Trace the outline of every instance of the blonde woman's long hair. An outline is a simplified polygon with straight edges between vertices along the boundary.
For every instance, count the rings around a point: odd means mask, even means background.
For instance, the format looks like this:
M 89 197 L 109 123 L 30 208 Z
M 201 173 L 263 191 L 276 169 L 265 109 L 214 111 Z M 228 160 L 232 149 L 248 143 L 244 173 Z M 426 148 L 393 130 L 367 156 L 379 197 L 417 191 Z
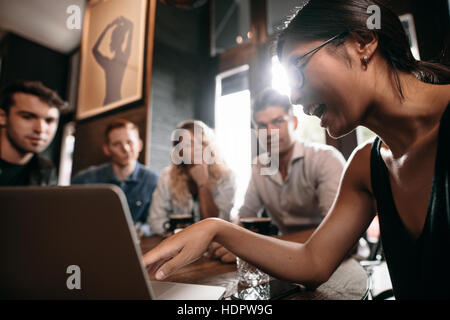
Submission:
M 215 188 L 226 176 L 230 174 L 230 170 L 221 156 L 215 141 L 215 137 L 212 129 L 210 128 L 203 122 L 198 120 L 187 120 L 180 123 L 175 129 L 182 129 L 189 130 L 193 136 L 195 130 L 201 129 L 202 137 L 202 152 L 205 147 L 209 147 L 215 160 L 212 164 L 208 164 L 208 173 L 209 175 L 208 184 L 211 188 Z M 190 194 L 188 183 L 190 178 L 182 164 L 175 164 L 172 162 L 170 169 L 170 185 L 172 200 L 176 206 L 181 207 L 188 205 Z M 174 141 L 174 146 L 178 142 Z M 197 127 L 199 129 L 193 129 Z

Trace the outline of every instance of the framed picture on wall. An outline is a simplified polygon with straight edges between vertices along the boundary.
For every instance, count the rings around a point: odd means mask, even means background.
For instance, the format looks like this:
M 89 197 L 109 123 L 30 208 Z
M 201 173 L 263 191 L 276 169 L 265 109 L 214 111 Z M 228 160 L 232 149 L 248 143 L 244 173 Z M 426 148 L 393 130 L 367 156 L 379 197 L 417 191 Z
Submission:
M 403 26 L 408 37 L 411 49 L 413 55 L 416 60 L 420 60 L 420 56 L 417 38 L 413 15 L 411 14 L 405 14 L 400 16 L 399 17 L 401 22 Z
M 81 49 L 81 58 L 77 107 L 77 119 L 82 119 L 117 108 L 142 99 L 143 95 L 144 60 L 145 51 L 147 0 L 112 0 L 104 1 L 96 0 L 88 3 L 84 22 Z

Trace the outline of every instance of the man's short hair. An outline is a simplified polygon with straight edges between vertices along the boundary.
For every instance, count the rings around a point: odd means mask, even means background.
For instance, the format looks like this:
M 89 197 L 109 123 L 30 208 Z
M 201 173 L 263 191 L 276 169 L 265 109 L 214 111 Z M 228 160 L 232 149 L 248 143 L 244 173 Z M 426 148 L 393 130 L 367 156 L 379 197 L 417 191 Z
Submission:
M 42 101 L 46 103 L 51 107 L 55 107 L 61 112 L 67 105 L 59 96 L 57 92 L 47 87 L 38 81 L 27 81 L 19 80 L 11 83 L 2 88 L 0 94 L 0 109 L 3 109 L 6 114 L 8 114 L 10 107 L 14 105 L 15 102 L 13 97 L 15 93 L 24 93 L 36 96 Z
M 286 113 L 290 115 L 293 114 L 293 108 L 289 98 L 287 95 L 282 94 L 275 90 L 270 88 L 267 88 L 258 94 L 253 101 L 252 106 L 252 118 L 254 122 L 256 119 L 256 114 L 261 111 L 271 106 L 276 106 L 280 107 L 284 109 Z
M 126 128 L 134 130 L 136 130 L 139 137 L 139 129 L 133 122 L 123 119 L 118 119 L 111 121 L 107 126 L 104 134 L 105 142 L 108 143 L 109 141 L 109 135 L 112 130 L 120 128 Z

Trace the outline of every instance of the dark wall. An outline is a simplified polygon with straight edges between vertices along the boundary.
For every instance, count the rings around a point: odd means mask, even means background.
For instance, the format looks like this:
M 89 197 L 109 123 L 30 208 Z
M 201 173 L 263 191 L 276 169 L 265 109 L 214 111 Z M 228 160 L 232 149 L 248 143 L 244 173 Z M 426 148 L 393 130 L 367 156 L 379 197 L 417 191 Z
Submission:
M 389 2 L 394 10 L 399 15 L 408 13 L 412 13 L 414 17 L 419 49 L 422 60 L 440 60 L 444 49 L 449 46 L 450 37 L 450 22 L 448 4 L 448 0 L 433 0 L 429 1 L 417 0 L 397 0 Z
M 61 97 L 66 100 L 67 83 L 69 68 L 69 56 L 57 52 L 49 49 L 11 33 L 8 33 L 2 40 L 1 46 L 2 54 L 2 65 L 0 79 L 0 87 L 11 81 L 18 80 L 36 80 L 40 81 L 49 88 L 56 90 Z M 55 165 L 59 165 L 59 157 L 61 141 L 61 133 L 62 125 L 69 120 L 64 115 L 61 119 L 59 128 L 54 140 L 47 150 L 42 155 L 51 160 Z
M 213 126 L 214 94 L 214 76 L 215 60 L 209 58 L 209 17 L 208 6 L 190 10 L 177 9 L 158 3 L 156 12 L 155 39 L 152 81 L 152 96 L 151 103 L 152 107 L 150 167 L 158 172 L 169 164 L 171 144 L 171 133 L 179 122 L 189 119 L 198 119 L 205 121 L 208 125 Z
M 209 31 L 209 16 L 208 5 L 193 9 L 181 9 L 168 6 L 158 1 L 156 12 L 155 31 L 155 41 L 163 43 L 171 47 L 172 49 L 181 53 L 188 53 L 196 55 L 204 55 L 210 51 L 205 52 L 205 47 L 209 41 L 208 39 Z
M 49 49 L 11 33 L 10 33 L 2 40 L 3 58 L 2 69 L 0 82 L 2 85 L 10 81 L 22 79 L 31 80 L 37 80 L 41 81 L 47 86 L 57 91 L 62 98 L 66 99 L 67 82 L 69 63 L 69 56 Z
M 199 80 L 194 68 L 194 59 L 186 54 L 182 54 L 160 42 L 155 42 L 154 61 L 152 83 L 152 113 L 151 130 L 152 134 L 151 141 L 151 156 L 150 160 L 151 166 L 158 172 L 169 164 L 171 143 L 170 137 L 173 130 L 180 121 L 194 118 L 195 112 L 195 104 L 196 86 Z
M 105 114 L 77 122 L 76 133 L 76 141 L 73 166 L 73 174 L 91 165 L 95 165 L 107 161 L 101 150 L 101 145 L 103 141 L 103 132 L 107 123 L 111 120 L 117 118 L 123 118 L 134 122 L 139 126 L 146 150 L 141 153 L 139 161 L 144 162 L 149 147 L 150 158 L 146 159 L 151 169 L 158 172 L 169 164 L 171 143 L 170 139 L 172 131 L 180 121 L 195 118 L 203 120 L 211 125 L 213 105 L 214 101 L 213 85 L 215 81 L 209 81 L 208 76 L 214 77 L 210 71 L 213 65 L 209 56 L 209 13 L 207 5 L 199 8 L 189 10 L 177 9 L 158 2 L 156 10 L 152 73 L 151 78 L 151 92 L 149 106 L 145 106 L 141 103 L 117 109 Z M 145 140 L 149 135 L 150 141 Z

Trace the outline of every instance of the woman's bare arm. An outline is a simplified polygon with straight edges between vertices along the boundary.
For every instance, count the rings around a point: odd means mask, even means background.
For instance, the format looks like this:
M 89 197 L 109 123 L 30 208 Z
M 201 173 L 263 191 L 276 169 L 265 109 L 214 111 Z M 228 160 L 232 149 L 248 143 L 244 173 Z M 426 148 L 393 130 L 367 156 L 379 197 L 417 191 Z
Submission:
M 370 182 L 370 144 L 356 151 L 349 162 L 340 185 L 337 197 L 328 215 L 309 240 L 304 244 L 295 243 L 253 233 L 234 224 L 217 219 L 208 219 L 194 225 L 164 241 L 157 247 L 144 256 L 144 263 L 150 267 L 153 272 L 157 271 L 156 278 L 161 280 L 183 266 L 196 260 L 205 252 L 212 241 L 216 241 L 238 256 L 278 278 L 314 287 L 328 279 L 361 235 L 367 228 L 374 216 L 375 212 L 373 199 L 369 190 Z

